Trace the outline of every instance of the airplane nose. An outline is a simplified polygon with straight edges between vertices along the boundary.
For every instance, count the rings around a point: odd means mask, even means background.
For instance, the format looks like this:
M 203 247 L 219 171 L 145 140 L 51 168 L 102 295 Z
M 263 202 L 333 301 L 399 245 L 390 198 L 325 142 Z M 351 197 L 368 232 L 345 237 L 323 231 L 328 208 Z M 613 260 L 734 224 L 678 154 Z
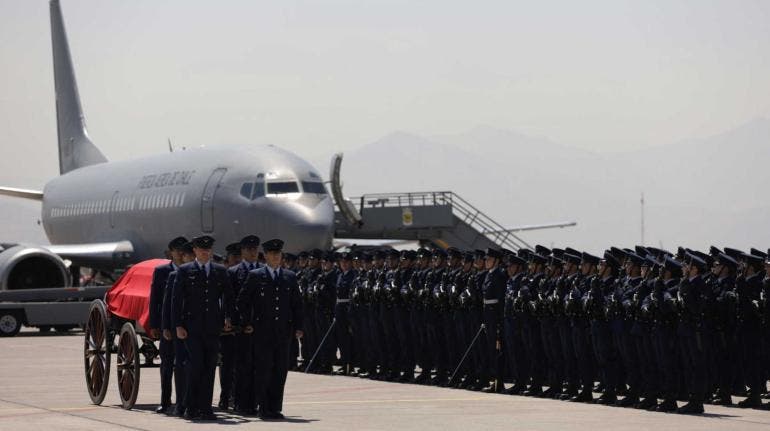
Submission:
M 334 210 L 330 199 L 326 199 L 326 201 L 311 207 L 296 203 L 292 205 L 293 211 L 283 215 L 283 223 L 291 233 L 292 243 L 286 246 L 296 251 L 309 250 L 315 248 L 328 249 L 331 245 L 334 226 Z
M 320 248 L 324 249 L 329 247 L 333 232 L 332 233 L 333 226 L 328 224 L 312 223 L 314 224 L 305 224 L 297 226 L 299 245 L 302 250 L 309 250 L 315 248 Z

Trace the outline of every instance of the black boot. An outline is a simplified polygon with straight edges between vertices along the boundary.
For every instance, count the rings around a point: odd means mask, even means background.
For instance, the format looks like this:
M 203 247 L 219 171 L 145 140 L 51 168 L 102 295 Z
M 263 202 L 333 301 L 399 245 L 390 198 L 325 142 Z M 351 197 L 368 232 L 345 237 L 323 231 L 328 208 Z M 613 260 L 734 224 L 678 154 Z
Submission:
M 617 403 L 617 397 L 615 393 L 611 391 L 607 391 L 598 398 L 595 401 L 596 404 L 611 405 L 613 405 Z
M 676 402 L 672 399 L 666 399 L 668 400 L 664 400 L 661 404 L 656 407 L 656 411 L 659 412 L 673 412 L 677 411 L 677 406 Z
M 682 414 L 700 414 L 704 413 L 703 403 L 699 402 L 691 401 L 683 406 L 677 409 L 677 413 Z
M 741 408 L 758 408 L 762 405 L 760 397 L 757 395 L 751 395 L 744 400 L 738 403 L 737 406 Z

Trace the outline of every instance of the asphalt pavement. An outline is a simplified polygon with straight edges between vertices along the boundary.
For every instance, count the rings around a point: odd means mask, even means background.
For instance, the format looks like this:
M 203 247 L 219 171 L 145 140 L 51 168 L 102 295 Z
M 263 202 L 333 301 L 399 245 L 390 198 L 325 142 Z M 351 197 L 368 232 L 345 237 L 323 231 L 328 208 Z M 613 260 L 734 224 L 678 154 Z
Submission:
M 271 430 L 378 430 L 421 431 L 438 429 L 443 431 L 464 430 L 642 430 L 770 430 L 770 412 L 707 405 L 705 415 L 687 416 L 507 395 L 489 394 L 453 389 L 373 381 L 351 377 L 309 375 L 293 372 L 289 374 L 285 396 L 284 410 L 287 420 L 283 422 L 264 422 L 255 417 L 242 417 L 229 412 L 217 412 L 218 422 L 195 423 L 154 413 L 160 397 L 159 368 L 142 368 L 138 403 L 131 412 L 121 409 L 115 381 L 114 361 L 108 395 L 101 406 L 92 405 L 85 388 L 82 333 L 74 332 L 65 335 L 41 334 L 33 330 L 25 330 L 15 338 L 0 338 L 0 430 L 54 429 L 59 430 L 160 430 L 169 431 L 186 429 Z M 214 400 L 218 399 L 218 381 Z

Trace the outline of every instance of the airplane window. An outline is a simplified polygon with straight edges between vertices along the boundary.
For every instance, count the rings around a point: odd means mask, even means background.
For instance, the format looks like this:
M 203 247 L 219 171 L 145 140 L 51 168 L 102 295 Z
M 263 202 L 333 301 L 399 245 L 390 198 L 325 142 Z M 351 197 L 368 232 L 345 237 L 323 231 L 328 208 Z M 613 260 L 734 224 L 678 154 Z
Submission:
M 250 199 L 252 192 L 253 183 L 244 183 L 241 188 L 240 193 L 240 195 L 246 198 L 246 199 Z
M 263 197 L 265 194 L 265 186 L 264 182 L 260 181 L 257 181 L 254 185 L 253 195 L 252 195 L 251 199 L 254 200 L 258 198 Z
M 267 183 L 267 194 L 275 194 L 296 193 L 300 191 L 296 182 L 275 182 L 271 183 Z
M 310 171 L 309 174 L 310 177 L 313 178 L 320 179 L 320 176 L 314 172 L 312 171 Z
M 326 194 L 325 186 L 320 182 L 302 181 L 302 188 L 305 193 Z

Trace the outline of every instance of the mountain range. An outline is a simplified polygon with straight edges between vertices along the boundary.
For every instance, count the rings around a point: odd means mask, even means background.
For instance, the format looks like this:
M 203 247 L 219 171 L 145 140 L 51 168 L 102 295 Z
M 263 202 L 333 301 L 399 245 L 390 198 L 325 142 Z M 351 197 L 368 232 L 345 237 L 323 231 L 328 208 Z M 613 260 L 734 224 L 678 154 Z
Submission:
M 521 233 L 524 239 L 533 244 L 570 246 L 598 252 L 611 245 L 627 246 L 641 243 L 641 197 L 644 193 L 645 244 L 673 248 L 679 245 L 704 249 L 710 245 L 767 248 L 770 244 L 770 231 L 764 227 L 770 219 L 770 203 L 761 199 L 770 180 L 770 119 L 759 118 L 731 130 L 706 138 L 630 152 L 596 153 L 568 147 L 541 137 L 532 137 L 512 131 L 482 126 L 457 135 L 425 136 L 403 132 L 395 132 L 345 154 L 342 172 L 344 191 L 348 197 L 365 193 L 452 190 L 505 226 L 512 226 L 561 221 L 577 221 L 577 227 Z M 327 167 L 331 153 L 314 157 L 315 166 Z

